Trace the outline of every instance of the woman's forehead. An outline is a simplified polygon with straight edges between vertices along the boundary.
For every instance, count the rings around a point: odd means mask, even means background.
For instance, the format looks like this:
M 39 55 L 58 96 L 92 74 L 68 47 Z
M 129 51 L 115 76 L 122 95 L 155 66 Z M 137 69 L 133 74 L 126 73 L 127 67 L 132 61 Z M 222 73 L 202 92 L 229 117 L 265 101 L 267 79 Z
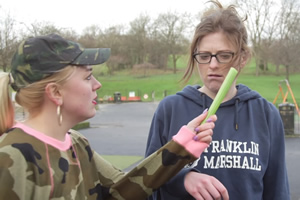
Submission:
M 204 50 L 202 51 L 211 50 L 234 50 L 236 45 L 227 37 L 227 35 L 221 32 L 214 32 L 216 33 L 211 33 L 205 36 L 198 42 L 197 46 L 197 50 Z

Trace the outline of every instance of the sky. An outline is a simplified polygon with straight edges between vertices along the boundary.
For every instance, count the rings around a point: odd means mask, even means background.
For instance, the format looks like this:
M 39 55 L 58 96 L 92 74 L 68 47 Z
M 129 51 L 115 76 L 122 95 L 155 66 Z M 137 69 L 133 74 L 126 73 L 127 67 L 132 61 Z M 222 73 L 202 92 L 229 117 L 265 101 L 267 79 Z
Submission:
M 21 24 L 23 23 L 29 25 L 35 22 L 41 22 L 43 21 L 52 23 L 61 28 L 71 28 L 80 34 L 83 29 L 91 25 L 99 25 L 99 27 L 103 28 L 115 25 L 123 24 L 127 25 L 141 14 L 149 14 L 151 18 L 155 19 L 159 14 L 168 12 L 168 11 L 180 13 L 186 12 L 196 16 L 204 7 L 207 0 L 125 0 L 64 0 L 52 0 L 48 1 L 42 0 L 1 0 L 0 3 L 1 9 L 8 13 Z M 227 2 L 229 0 L 222 0 Z

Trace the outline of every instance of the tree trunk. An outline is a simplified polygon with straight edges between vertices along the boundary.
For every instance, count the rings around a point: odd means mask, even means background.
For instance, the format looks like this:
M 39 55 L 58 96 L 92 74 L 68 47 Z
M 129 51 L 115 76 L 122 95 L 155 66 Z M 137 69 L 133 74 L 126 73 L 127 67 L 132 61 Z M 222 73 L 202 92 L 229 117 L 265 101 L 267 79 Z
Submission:
M 286 80 L 290 81 L 289 80 L 289 65 L 285 65 L 286 71 Z
M 259 76 L 259 65 L 257 59 L 255 59 L 256 61 L 256 76 Z
M 173 54 L 172 56 L 173 60 L 173 73 L 176 74 L 177 70 L 176 64 L 177 58 L 176 60 L 176 55 Z

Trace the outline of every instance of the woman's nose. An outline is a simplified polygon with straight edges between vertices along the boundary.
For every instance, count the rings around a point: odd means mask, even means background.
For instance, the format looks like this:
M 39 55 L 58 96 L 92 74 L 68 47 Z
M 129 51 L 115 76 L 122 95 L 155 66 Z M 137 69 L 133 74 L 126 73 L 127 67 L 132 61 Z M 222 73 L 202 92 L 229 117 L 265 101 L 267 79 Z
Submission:
M 209 65 L 212 69 L 213 68 L 218 67 L 219 63 L 216 57 L 212 57 L 210 62 Z
M 96 90 L 100 89 L 102 86 L 102 85 L 99 81 L 94 78 L 94 82 L 93 89 Z

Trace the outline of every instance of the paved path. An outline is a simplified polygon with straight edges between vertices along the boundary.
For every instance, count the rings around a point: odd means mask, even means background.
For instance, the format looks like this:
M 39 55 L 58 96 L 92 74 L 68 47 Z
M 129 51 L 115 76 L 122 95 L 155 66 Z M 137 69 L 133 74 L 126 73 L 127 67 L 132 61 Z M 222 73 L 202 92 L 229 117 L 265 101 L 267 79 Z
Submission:
M 100 104 L 96 116 L 89 120 L 90 122 L 91 128 L 82 130 L 79 131 L 88 138 L 92 147 L 99 153 L 105 155 L 131 155 L 144 156 L 145 152 L 146 142 L 151 120 L 158 103 L 146 103 L 131 103 L 109 104 Z
M 99 153 L 103 155 L 131 155 L 144 156 L 146 143 L 148 132 L 153 114 L 158 104 L 157 102 L 151 103 L 146 103 L 131 103 L 109 104 L 99 104 L 100 109 L 99 109 L 95 117 L 89 120 L 92 128 L 79 131 L 88 138 L 92 147 Z M 291 200 L 300 200 L 300 191 L 299 187 L 300 183 L 300 137 L 291 138 L 287 137 L 285 140 L 286 144 L 286 155 L 288 172 L 291 192 Z

